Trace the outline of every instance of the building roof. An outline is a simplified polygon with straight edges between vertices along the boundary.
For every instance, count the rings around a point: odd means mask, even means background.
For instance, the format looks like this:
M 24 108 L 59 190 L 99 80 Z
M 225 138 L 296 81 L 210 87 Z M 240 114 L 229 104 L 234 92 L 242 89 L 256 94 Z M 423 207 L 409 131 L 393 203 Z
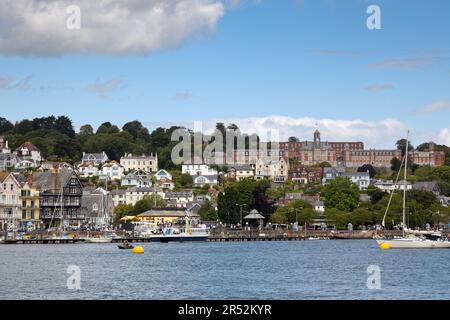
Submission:
M 27 149 L 31 152 L 32 151 L 40 151 L 34 144 L 29 141 L 26 141 L 16 149 L 16 152 L 21 152 L 22 149 Z
M 8 177 L 10 173 L 6 172 L 0 172 L 0 182 L 2 182 Z
M 82 160 L 83 161 L 88 161 L 92 159 L 99 160 L 103 161 L 102 160 L 106 157 L 107 159 L 107 156 L 105 152 L 101 152 L 103 153 L 83 153 Z
M 69 180 L 74 174 L 74 172 L 70 170 L 62 170 L 58 173 L 48 171 L 46 172 L 34 172 L 32 177 L 33 179 L 33 186 L 37 188 L 41 191 L 50 190 L 55 191 L 59 190 L 66 185 Z
M 432 192 L 440 192 L 440 189 L 436 181 L 424 181 L 420 182 L 417 182 L 413 184 L 413 189 L 418 190 L 424 190 Z
M 210 181 L 212 180 L 216 180 L 218 179 L 218 175 L 198 175 L 200 176 L 195 176 L 194 179 L 195 180 L 201 177 L 203 177 Z
M 143 155 L 134 155 L 130 153 L 129 154 L 125 154 L 121 159 L 139 159 L 143 160 L 146 159 L 152 159 L 150 160 L 156 159 L 156 156 L 153 156 L 153 154 L 149 155 L 141 154 Z
M 246 220 L 256 220 L 265 219 L 265 217 L 260 214 L 259 214 L 257 210 L 253 209 L 254 210 L 251 210 L 250 214 L 244 217 L 243 219 Z
M 112 196 L 119 195 L 125 195 L 127 191 L 128 190 L 122 189 L 114 189 L 116 190 L 112 190 L 111 193 Z
M 252 166 L 251 166 L 248 164 L 236 164 L 238 165 L 233 165 L 229 167 L 229 170 L 234 169 L 237 171 L 251 171 L 253 170 Z
M 111 167 L 115 165 L 119 166 L 120 167 L 124 167 L 121 164 L 114 160 L 113 160 L 109 162 L 104 164 L 103 167 L 103 168 L 106 167 Z
M 167 199 L 180 198 L 185 197 L 183 198 L 193 197 L 194 195 L 195 194 L 191 191 L 184 191 L 180 192 L 169 192 L 165 193 L 165 198 Z

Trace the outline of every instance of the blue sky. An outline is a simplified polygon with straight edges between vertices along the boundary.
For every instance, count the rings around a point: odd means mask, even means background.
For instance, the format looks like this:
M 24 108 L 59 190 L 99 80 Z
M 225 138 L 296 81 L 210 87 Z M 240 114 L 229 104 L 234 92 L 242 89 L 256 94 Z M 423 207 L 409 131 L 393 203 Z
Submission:
M 312 121 L 323 131 L 329 140 L 351 139 L 368 141 L 371 146 L 389 147 L 406 127 L 411 128 L 417 141 L 428 139 L 450 144 L 450 1 L 429 0 L 365 1 L 361 0 L 323 1 L 312 0 L 294 1 L 261 1 L 221 2 L 217 0 L 209 2 L 223 4 L 223 11 L 215 16 L 214 26 L 196 29 L 168 46 L 162 44 L 143 52 L 108 52 L 108 45 L 98 49 L 93 44 L 84 48 L 81 44 L 65 50 L 61 38 L 53 43 L 42 33 L 30 29 L 30 34 L 43 47 L 37 56 L 32 47 L 11 43 L 21 41 L 26 32 L 8 38 L 8 31 L 3 31 L 4 43 L 0 45 L 0 116 L 13 120 L 53 114 L 69 116 L 77 126 L 87 123 L 97 125 L 106 121 L 121 124 L 136 118 L 151 127 L 166 123 L 189 123 L 194 120 L 204 120 L 207 126 L 218 120 L 237 122 L 244 129 L 257 131 L 271 124 L 283 131 L 282 135 L 296 134 L 302 139 L 310 138 Z M 372 4 L 380 5 L 382 30 L 367 30 L 367 7 Z M 0 26 L 17 27 L 17 21 L 10 22 L 5 15 L 0 14 Z M 112 41 L 126 42 L 119 32 Z M 46 2 L 42 0 L 24 0 L 30 2 Z M 14 15 L 14 4 L 10 3 Z

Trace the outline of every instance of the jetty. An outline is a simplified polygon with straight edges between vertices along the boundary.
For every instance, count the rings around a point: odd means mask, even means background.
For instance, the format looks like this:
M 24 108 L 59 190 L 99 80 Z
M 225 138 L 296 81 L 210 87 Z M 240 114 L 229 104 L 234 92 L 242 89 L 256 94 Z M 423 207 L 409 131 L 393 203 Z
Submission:
M 302 231 L 296 232 L 288 231 L 266 232 L 235 230 L 218 232 L 212 232 L 207 241 L 212 242 L 237 242 L 260 241 L 294 241 L 343 239 L 344 240 L 371 239 L 376 235 L 375 231 L 344 231 L 310 230 L 306 232 Z M 38 237 L 27 239 L 6 239 L 1 244 L 76 244 L 85 243 L 85 237 L 80 236 L 72 237 L 54 237 L 36 236 Z M 159 242 L 165 236 L 155 237 L 136 237 L 123 235 L 118 237 L 112 238 L 111 243 L 120 243 L 127 241 L 130 243 L 138 243 Z M 394 230 L 385 230 L 382 234 L 389 237 L 400 236 L 402 231 Z

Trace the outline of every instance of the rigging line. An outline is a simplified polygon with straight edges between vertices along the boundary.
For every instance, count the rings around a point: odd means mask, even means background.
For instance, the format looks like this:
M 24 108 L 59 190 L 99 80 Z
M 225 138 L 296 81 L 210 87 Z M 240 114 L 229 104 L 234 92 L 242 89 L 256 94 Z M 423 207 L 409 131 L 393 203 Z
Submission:
M 385 227 L 385 219 L 387 215 L 394 193 L 394 190 L 392 190 L 385 212 L 382 222 L 382 226 Z M 400 167 L 398 171 L 394 186 L 396 186 L 401 172 L 403 166 L 405 161 L 405 157 L 403 157 Z

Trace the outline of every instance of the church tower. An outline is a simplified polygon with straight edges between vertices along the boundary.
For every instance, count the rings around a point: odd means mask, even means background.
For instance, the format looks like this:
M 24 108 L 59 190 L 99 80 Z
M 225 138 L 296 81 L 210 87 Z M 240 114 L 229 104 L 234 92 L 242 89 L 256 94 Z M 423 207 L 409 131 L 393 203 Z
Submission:
M 316 147 L 320 146 L 321 142 L 320 133 L 317 129 L 314 133 L 314 144 Z

